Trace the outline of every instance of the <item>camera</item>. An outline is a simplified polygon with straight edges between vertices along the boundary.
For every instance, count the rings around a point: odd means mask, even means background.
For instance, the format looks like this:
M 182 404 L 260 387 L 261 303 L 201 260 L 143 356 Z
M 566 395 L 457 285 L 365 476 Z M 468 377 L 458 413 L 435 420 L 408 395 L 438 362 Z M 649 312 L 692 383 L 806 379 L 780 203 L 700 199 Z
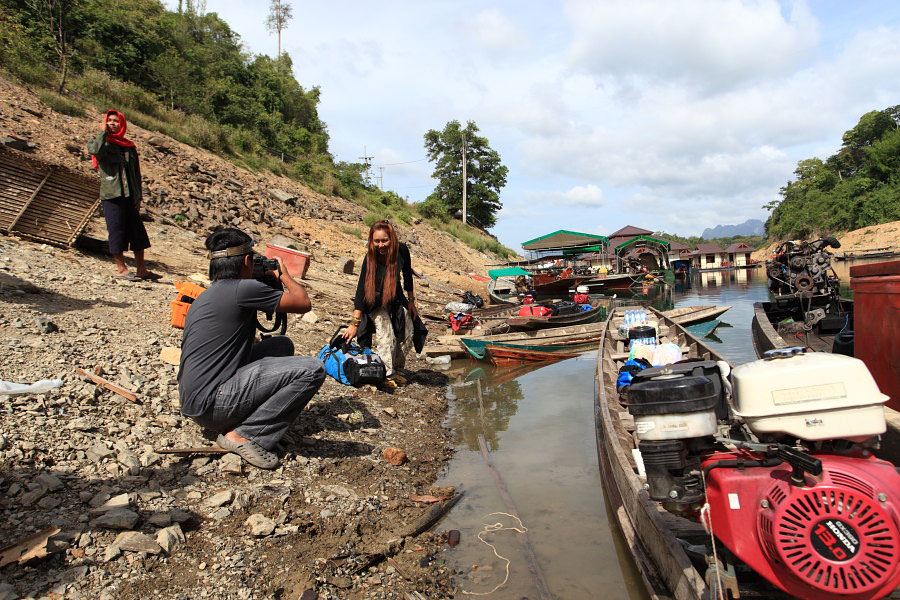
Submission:
M 266 282 L 267 282 L 273 278 L 269 273 L 271 271 L 279 272 L 279 264 L 277 260 L 267 258 L 263 255 L 259 254 L 253 254 L 253 268 L 252 277 L 255 279 Z

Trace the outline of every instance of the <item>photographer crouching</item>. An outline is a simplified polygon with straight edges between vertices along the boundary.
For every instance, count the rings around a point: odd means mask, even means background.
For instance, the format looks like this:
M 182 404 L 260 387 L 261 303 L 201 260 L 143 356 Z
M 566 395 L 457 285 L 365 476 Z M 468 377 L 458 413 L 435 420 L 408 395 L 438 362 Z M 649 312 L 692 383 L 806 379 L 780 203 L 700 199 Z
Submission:
M 284 335 L 274 336 L 254 344 L 258 313 L 306 313 L 312 306 L 304 288 L 289 275 L 277 258 L 278 271 L 261 272 L 264 257 L 254 252 L 252 239 L 239 229 L 227 228 L 211 234 L 204 243 L 210 259 L 209 274 L 213 284 L 192 303 L 185 320 L 180 367 L 178 375 L 181 412 L 206 428 L 218 432 L 217 445 L 239 455 L 247 462 L 262 469 L 274 469 L 280 462 L 273 449 L 323 383 L 326 374 L 322 362 L 312 357 L 294 356 L 294 343 Z

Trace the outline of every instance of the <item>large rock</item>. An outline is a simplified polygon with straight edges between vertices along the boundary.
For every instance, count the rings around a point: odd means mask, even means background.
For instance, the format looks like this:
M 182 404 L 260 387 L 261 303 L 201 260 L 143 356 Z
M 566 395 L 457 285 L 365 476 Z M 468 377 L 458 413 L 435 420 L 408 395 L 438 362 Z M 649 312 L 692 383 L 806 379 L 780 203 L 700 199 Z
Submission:
M 144 552 L 152 554 L 156 554 L 160 553 L 162 549 L 160 545 L 150 537 L 140 532 L 132 531 L 126 531 L 119 534 L 113 542 L 113 546 L 116 546 L 122 550 L 137 552 Z
M 179 524 L 176 524 L 157 531 L 156 542 L 165 552 L 170 553 L 175 549 L 185 544 L 186 540 L 185 536 Z
M 228 504 L 233 500 L 234 494 L 232 490 L 225 490 L 215 494 L 207 500 L 206 504 L 211 507 L 219 507 Z
M 257 513 L 249 516 L 245 523 L 250 530 L 250 534 L 255 537 L 263 537 L 273 534 L 276 524 L 272 519 L 268 518 L 261 514 Z
M 267 190 L 267 194 L 272 198 L 276 200 L 290 205 L 294 205 L 296 201 L 297 196 L 276 188 L 271 188 Z
M 343 257 L 340 257 L 338 262 L 341 272 L 348 274 L 354 274 L 355 261 L 351 259 Z
M 133 529 L 139 519 L 138 514 L 130 510 L 122 508 L 117 508 L 107 512 L 94 520 L 90 523 L 92 527 L 100 527 L 125 530 Z
M 159 358 L 164 362 L 171 365 L 176 366 L 180 366 L 181 349 L 176 347 L 165 347 L 161 350 Z

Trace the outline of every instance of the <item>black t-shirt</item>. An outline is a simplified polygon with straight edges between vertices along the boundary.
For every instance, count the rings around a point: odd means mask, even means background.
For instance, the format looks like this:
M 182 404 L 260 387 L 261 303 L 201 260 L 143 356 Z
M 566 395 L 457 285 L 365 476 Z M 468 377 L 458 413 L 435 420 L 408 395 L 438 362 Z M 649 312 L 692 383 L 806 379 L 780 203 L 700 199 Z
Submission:
M 376 264 L 376 295 L 372 306 L 366 306 L 365 299 L 365 280 L 368 267 L 367 258 L 364 258 L 361 269 L 354 301 L 354 309 L 366 312 L 381 306 L 382 292 L 387 269 L 385 264 Z M 405 304 L 404 290 L 409 291 L 413 290 L 413 279 L 410 253 L 408 247 L 405 243 L 399 243 L 398 250 L 398 260 L 400 272 L 402 276 L 402 287 L 400 275 L 397 279 L 397 285 L 394 298 Z
M 275 312 L 283 292 L 254 279 L 226 279 L 217 281 L 193 302 L 186 316 L 180 365 L 178 376 L 181 411 L 185 416 L 194 417 L 205 413 L 209 405 L 209 400 L 220 384 L 228 380 L 247 362 L 255 337 L 256 315 L 258 311 Z

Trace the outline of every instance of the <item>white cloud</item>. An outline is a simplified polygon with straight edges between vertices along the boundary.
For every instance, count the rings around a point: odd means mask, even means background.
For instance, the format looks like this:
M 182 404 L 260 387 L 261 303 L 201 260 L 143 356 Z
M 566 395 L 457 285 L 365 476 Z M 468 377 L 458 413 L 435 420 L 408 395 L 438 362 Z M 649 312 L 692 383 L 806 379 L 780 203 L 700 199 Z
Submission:
M 788 73 L 814 54 L 818 37 L 816 22 L 800 2 L 786 18 L 775 0 L 742 1 L 738 0 L 615 0 L 604 2 L 574 0 L 565 7 L 576 37 L 570 51 L 571 65 L 577 69 L 583 69 L 597 76 L 632 77 L 688 82 L 701 87 L 729 87 L 748 81 Z
M 599 207 L 605 204 L 602 189 L 592 184 L 573 187 L 563 192 L 552 192 L 546 195 L 546 201 L 554 205 L 560 205 L 572 207 Z
M 473 16 L 462 20 L 470 38 L 480 45 L 493 50 L 514 50 L 520 48 L 526 44 L 527 38 L 524 32 L 520 29 L 509 19 L 497 9 L 492 8 L 481 10 Z

